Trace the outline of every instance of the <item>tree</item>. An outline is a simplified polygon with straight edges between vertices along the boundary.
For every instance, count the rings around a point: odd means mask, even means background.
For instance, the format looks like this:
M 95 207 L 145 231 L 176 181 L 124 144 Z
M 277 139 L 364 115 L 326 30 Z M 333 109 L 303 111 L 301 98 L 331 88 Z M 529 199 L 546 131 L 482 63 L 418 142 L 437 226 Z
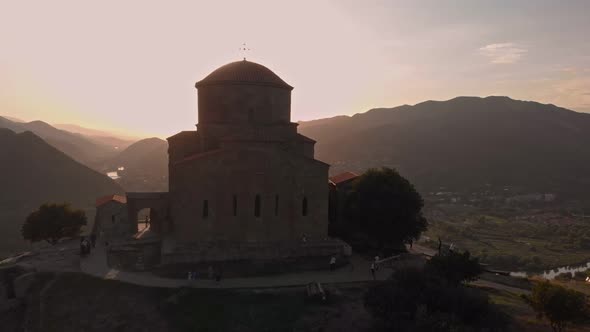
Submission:
M 439 276 L 430 274 L 419 268 L 403 268 L 395 271 L 390 280 L 371 286 L 364 297 L 364 304 L 368 311 L 383 325 L 384 330 L 403 331 L 505 331 L 508 324 L 508 318 L 492 305 L 484 292 L 458 284 L 454 285 L 448 283 Z
M 382 168 L 380 169 L 370 169 L 362 175 L 355 181 L 346 201 L 345 217 L 347 222 L 356 230 L 365 234 L 372 240 L 376 241 L 381 249 L 385 245 L 399 246 L 411 240 L 416 240 L 427 227 L 427 221 L 422 214 L 423 200 L 412 184 L 395 170 L 390 168 Z
M 426 273 L 437 275 L 451 284 L 461 284 L 459 283 L 475 280 L 482 272 L 478 257 L 471 257 L 470 252 L 466 251 L 462 253 L 451 251 L 435 255 L 426 263 L 425 268 Z
M 524 296 L 525 299 L 537 314 L 539 319 L 547 318 L 554 332 L 563 332 L 569 324 L 578 323 L 584 320 L 588 319 L 588 313 L 585 295 L 579 292 L 546 281 L 536 284 L 533 288 L 530 296 Z
M 31 213 L 26 219 L 21 231 L 24 239 L 32 242 L 36 242 L 44 240 L 54 246 L 61 238 L 75 236 L 79 235 L 81 227 L 87 223 L 87 219 L 84 211 L 80 210 L 74 209 L 67 203 L 59 204 L 49 204 L 47 203 L 40 206 L 39 209 Z

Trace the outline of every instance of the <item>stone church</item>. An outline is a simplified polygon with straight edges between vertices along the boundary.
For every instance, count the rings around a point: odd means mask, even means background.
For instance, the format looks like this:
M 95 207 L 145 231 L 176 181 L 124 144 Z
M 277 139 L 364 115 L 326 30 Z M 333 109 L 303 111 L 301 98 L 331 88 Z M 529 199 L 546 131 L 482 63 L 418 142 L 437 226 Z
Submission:
M 150 236 L 146 238 L 159 245 L 160 257 L 148 259 L 156 265 L 177 264 L 208 264 L 212 262 L 252 262 L 268 264 L 274 261 L 291 261 L 309 269 L 316 263 L 327 266 L 327 258 L 335 254 L 345 259 L 350 253 L 350 247 L 341 241 L 328 238 L 328 175 L 329 165 L 314 158 L 315 141 L 298 133 L 296 123 L 291 122 L 291 92 L 293 88 L 268 68 L 256 63 L 244 60 L 227 64 L 217 69 L 195 84 L 198 96 L 198 122 L 196 131 L 184 131 L 168 138 L 169 150 L 169 193 L 128 193 L 126 197 L 130 232 L 135 230 L 138 210 L 150 207 Z

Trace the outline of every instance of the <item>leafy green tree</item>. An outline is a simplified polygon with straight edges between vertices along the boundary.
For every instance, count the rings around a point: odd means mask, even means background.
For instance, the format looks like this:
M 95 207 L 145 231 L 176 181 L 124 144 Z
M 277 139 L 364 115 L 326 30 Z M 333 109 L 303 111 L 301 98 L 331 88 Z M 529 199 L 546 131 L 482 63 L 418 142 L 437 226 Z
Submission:
M 51 204 L 47 203 L 40 206 L 38 210 L 32 212 L 26 219 L 22 227 L 21 232 L 24 239 L 33 242 L 46 241 L 54 246 L 61 238 L 75 236 L 79 235 L 81 227 L 87 223 L 87 219 L 84 211 L 80 210 L 74 209 L 67 203 L 59 204 Z
M 365 234 L 381 248 L 387 245 L 398 246 L 409 241 L 418 239 L 421 233 L 426 230 L 428 224 L 421 212 L 424 203 L 422 198 L 411 183 L 392 168 L 382 168 L 380 169 L 370 169 L 362 175 L 355 181 L 346 201 L 345 217 L 347 222 L 356 230 Z
M 451 284 L 461 284 L 459 283 L 475 280 L 483 272 L 481 266 L 477 257 L 471 257 L 470 252 L 466 251 L 462 253 L 451 251 L 449 251 L 444 253 L 438 254 L 433 257 L 426 263 L 425 268 L 426 273 L 437 275 Z
M 585 295 L 579 292 L 545 281 L 534 286 L 530 296 L 524 296 L 525 299 L 537 314 L 539 319 L 546 318 L 555 332 L 564 332 L 568 325 L 578 323 L 588 319 L 588 309 Z

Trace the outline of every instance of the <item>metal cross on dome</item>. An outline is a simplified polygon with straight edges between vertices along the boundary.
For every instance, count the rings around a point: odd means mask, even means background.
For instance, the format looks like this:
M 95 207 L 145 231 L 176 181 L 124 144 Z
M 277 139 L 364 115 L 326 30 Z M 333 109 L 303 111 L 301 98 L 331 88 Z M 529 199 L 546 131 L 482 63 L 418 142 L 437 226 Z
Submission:
M 240 53 L 242 56 L 244 61 L 246 61 L 246 56 L 251 49 L 247 47 L 247 44 L 245 43 L 243 43 L 239 49 Z

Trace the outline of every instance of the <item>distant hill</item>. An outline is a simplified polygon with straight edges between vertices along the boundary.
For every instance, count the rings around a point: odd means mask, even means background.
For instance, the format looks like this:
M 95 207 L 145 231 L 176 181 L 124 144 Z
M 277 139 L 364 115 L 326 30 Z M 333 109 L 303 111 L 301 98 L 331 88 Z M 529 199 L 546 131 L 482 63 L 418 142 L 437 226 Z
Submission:
M 14 122 L 18 122 L 22 123 L 26 121 L 23 120 L 15 117 L 5 116 L 3 116 L 7 119 Z
M 15 122 L 0 116 L 0 128 L 6 128 L 18 133 L 26 131 L 30 131 L 42 138 L 48 143 L 74 159 L 85 164 L 90 165 L 100 160 L 114 156 L 118 151 L 114 145 L 108 144 L 100 139 L 92 139 L 80 134 L 73 133 L 63 130 L 58 129 L 42 121 L 22 122 Z
M 95 199 L 103 195 L 123 192 L 122 188 L 106 176 L 95 171 L 77 162 L 62 152 L 51 146 L 38 136 L 28 131 L 19 133 L 6 129 L 0 129 L 0 183 L 2 184 L 0 194 L 0 255 L 13 250 L 23 249 L 25 243 L 21 240 L 20 229 L 25 216 L 44 202 L 71 202 L 75 207 L 85 209 L 90 213 L 94 212 Z
M 93 141 L 96 143 L 102 144 L 111 147 L 113 147 L 117 150 L 122 151 L 130 145 L 139 140 L 139 138 L 133 137 L 128 135 L 124 135 L 104 130 L 100 130 L 88 128 L 73 124 L 54 124 L 53 126 L 56 128 L 67 131 L 73 133 L 80 134 Z
M 555 106 L 533 102 L 513 100 L 507 97 L 460 97 L 447 101 L 428 101 L 416 105 L 374 109 L 362 114 L 300 123 L 299 132 L 316 140 L 316 154 L 318 158 L 331 164 L 331 172 L 335 173 L 343 170 L 362 171 L 369 167 L 390 166 L 397 168 L 424 190 L 435 190 L 442 186 L 454 190 L 467 190 L 489 184 L 493 186 L 520 186 L 532 191 L 572 193 L 581 194 L 590 186 L 590 114 L 576 112 Z
M 158 138 L 147 138 L 139 141 L 131 145 L 107 162 L 108 169 L 115 170 L 122 166 L 124 170 L 118 172 L 121 177 L 119 182 L 127 191 L 166 191 L 168 187 L 168 146 L 167 142 Z

